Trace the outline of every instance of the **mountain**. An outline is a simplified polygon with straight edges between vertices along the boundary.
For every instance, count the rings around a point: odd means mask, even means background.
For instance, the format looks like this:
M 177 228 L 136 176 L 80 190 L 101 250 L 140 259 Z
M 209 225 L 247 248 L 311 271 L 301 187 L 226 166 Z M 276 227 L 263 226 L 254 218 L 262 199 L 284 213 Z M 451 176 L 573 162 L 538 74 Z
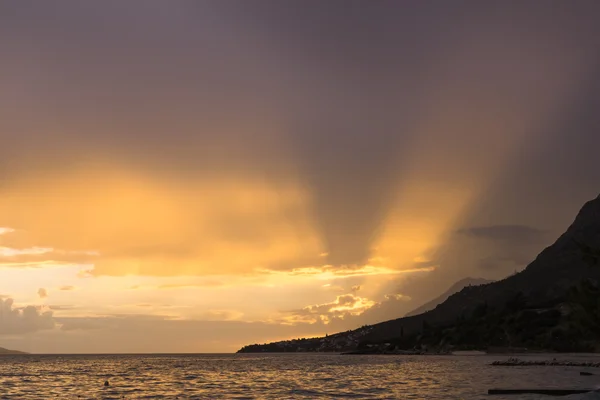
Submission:
M 468 277 L 461 280 L 457 282 L 453 285 L 445 292 L 439 296 L 432 300 L 426 303 L 412 311 L 406 314 L 405 317 L 408 317 L 421 314 L 434 309 L 440 304 L 447 300 L 450 296 L 460 291 L 464 288 L 470 286 L 476 286 L 485 284 L 493 282 L 493 281 L 480 278 L 472 278 Z
M 481 303 L 493 307 L 502 307 L 520 293 L 538 303 L 543 303 L 561 297 L 572 287 L 580 284 L 582 280 L 590 279 L 596 282 L 600 281 L 600 266 L 594 265 L 594 249 L 600 249 L 600 196 L 584 205 L 571 225 L 553 244 L 545 249 L 522 271 L 503 280 L 475 287 L 467 287 L 453 295 L 433 310 L 423 314 L 384 322 L 375 325 L 369 337 L 370 340 L 384 340 L 397 336 L 402 329 L 406 335 L 421 332 L 424 323 L 438 325 L 452 325 L 460 315 L 470 315 Z
M 29 353 L 13 350 L 11 350 L 3 348 L 0 347 L 0 355 L 12 355 L 23 354 L 27 354 Z
M 412 349 L 434 348 L 438 350 L 457 349 L 488 349 L 494 347 L 508 348 L 525 347 L 532 349 L 566 351 L 600 351 L 600 305 L 597 300 L 600 296 L 600 196 L 584 205 L 569 228 L 550 246 L 545 249 L 522 271 L 503 280 L 476 286 L 468 286 L 450 296 L 435 308 L 424 313 L 392 320 L 331 336 L 335 338 L 333 344 L 329 338 L 305 339 L 302 347 L 287 346 L 298 351 L 318 351 L 322 349 L 342 351 L 373 348 L 382 349 Z M 268 351 L 281 351 L 282 346 L 277 344 L 245 346 L 240 352 Z

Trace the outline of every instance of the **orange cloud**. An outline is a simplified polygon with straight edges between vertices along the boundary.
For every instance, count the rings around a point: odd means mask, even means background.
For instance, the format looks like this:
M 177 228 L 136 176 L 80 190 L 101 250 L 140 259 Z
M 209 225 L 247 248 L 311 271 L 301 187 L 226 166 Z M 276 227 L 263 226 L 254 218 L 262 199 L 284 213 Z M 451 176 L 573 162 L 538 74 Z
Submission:
M 31 265 L 48 261 L 93 263 L 92 275 L 150 275 L 159 276 L 249 273 L 261 269 L 283 270 L 316 263 L 324 250 L 309 213 L 310 199 L 305 191 L 291 185 L 279 186 L 255 180 L 204 180 L 190 184 L 163 182 L 107 167 L 102 169 L 75 173 L 47 181 L 28 181 L 17 183 L 0 198 L 0 220 L 25 232 L 31 247 L 23 250 L 2 248 L 0 263 L 10 266 Z M 29 210 L 25 213 L 9 212 L 16 209 Z M 29 258 L 6 260 L 7 256 Z
M 285 276 L 301 276 L 312 277 L 320 280 L 337 279 L 341 279 L 353 277 L 360 277 L 386 275 L 393 275 L 428 272 L 433 271 L 436 267 L 430 266 L 420 268 L 396 269 L 380 266 L 367 265 L 361 266 L 340 266 L 327 265 L 320 267 L 309 267 L 295 268 L 290 271 L 264 271 L 271 274 Z
M 327 325 L 334 320 L 342 320 L 346 317 L 360 315 L 378 303 L 366 298 L 357 296 L 353 294 L 338 295 L 334 301 L 327 303 L 307 306 L 301 309 L 293 310 L 286 313 L 281 322 L 287 324 L 310 323 L 322 322 Z
M 5 234 L 14 232 L 14 229 L 6 227 L 0 227 L 0 235 L 4 235 Z

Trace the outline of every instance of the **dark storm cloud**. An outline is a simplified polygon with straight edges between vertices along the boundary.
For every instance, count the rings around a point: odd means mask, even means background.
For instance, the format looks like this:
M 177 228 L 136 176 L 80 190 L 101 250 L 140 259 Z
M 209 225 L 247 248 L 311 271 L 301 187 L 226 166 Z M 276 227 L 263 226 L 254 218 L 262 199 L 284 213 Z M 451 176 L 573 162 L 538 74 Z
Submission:
M 515 161 L 503 172 L 503 176 L 491 185 L 476 207 L 466 219 L 466 224 L 475 224 L 480 216 L 489 218 L 493 209 L 497 217 L 537 225 L 551 230 L 550 236 L 556 236 L 566 229 L 581 206 L 587 201 L 597 196 L 600 191 L 600 159 L 595 151 L 600 145 L 600 117 L 597 111 L 600 106 L 600 47 L 597 46 L 590 51 L 592 71 L 575 89 L 573 99 L 555 113 L 542 129 L 543 133 L 541 140 L 531 143 L 522 149 Z
M 420 104 L 415 82 L 416 74 L 421 73 L 424 59 L 436 51 L 430 44 L 440 47 L 438 31 L 416 26 L 418 21 L 428 27 L 437 23 L 438 15 L 428 15 L 424 9 L 410 10 L 387 3 L 335 2 L 310 6 L 303 3 L 266 2 L 238 3 L 232 13 L 258 33 L 262 39 L 291 65 L 304 65 L 299 75 L 285 77 L 296 89 L 294 95 L 284 97 L 291 110 L 286 131 L 304 179 L 314 194 L 314 210 L 329 251 L 329 262 L 336 264 L 365 263 L 380 225 L 390 207 L 396 188 L 393 184 L 397 177 L 403 148 L 411 141 L 411 123 Z
M 529 262 L 533 261 L 531 257 L 525 256 L 521 253 L 511 255 L 502 255 L 495 257 L 487 257 L 482 259 L 477 262 L 477 267 L 485 271 L 501 270 L 504 272 L 508 271 L 513 268 L 519 270 L 526 266 Z
M 388 213 L 403 197 L 396 192 L 402 179 L 420 174 L 441 180 L 477 167 L 482 147 L 491 153 L 496 149 L 486 130 L 488 126 L 512 128 L 545 101 L 563 93 L 552 86 L 578 73 L 580 64 L 587 65 L 598 49 L 598 2 L 584 0 L 573 4 L 540 2 L 487 4 L 475 1 L 402 3 L 393 1 L 264 1 L 95 2 L 59 1 L 52 4 L 28 1 L 3 1 L 0 16 L 0 46 L 5 57 L 0 82 L 8 95 L 0 96 L 2 148 L 0 152 L 8 178 L 3 185 L 27 177 L 33 180 L 107 160 L 161 178 L 192 183 L 205 176 L 260 176 L 271 182 L 295 179 L 310 189 L 316 222 L 332 264 L 359 264 L 366 261 Z M 532 171 L 533 180 L 549 181 L 562 164 L 581 184 L 578 194 L 594 183 L 598 173 L 591 149 L 596 141 L 592 125 L 581 120 L 591 118 L 596 90 L 589 90 L 569 110 L 557 134 L 540 137 L 540 148 L 549 149 Z M 230 218 L 217 226 L 248 243 L 258 236 L 250 223 L 233 225 Z M 133 248 L 131 257 L 152 257 L 155 248 L 161 255 L 169 252 L 164 246 L 152 244 Z M 450 103 L 469 111 L 466 120 L 442 113 Z M 575 134 L 557 164 L 552 163 L 567 134 Z M 408 161 L 423 157 L 431 162 L 419 168 Z M 550 130 L 555 121 L 544 121 L 535 130 Z M 541 153 L 536 149 L 527 149 L 524 159 Z M 521 198 L 522 208 L 532 209 L 531 203 Z M 296 265 L 305 264 L 310 257 L 300 256 Z M 489 105 L 491 117 L 480 111 Z M 415 141 L 427 144 L 415 151 Z M 473 123 L 481 117 L 486 124 Z
M 505 169 L 501 177 L 490 185 L 474 207 L 465 215 L 462 225 L 476 226 L 486 222 L 490 219 L 516 221 L 526 224 L 512 232 L 505 227 L 495 232 L 497 239 L 504 234 L 513 240 L 513 245 L 499 244 L 471 263 L 485 272 L 501 271 L 495 278 L 521 269 L 531 262 L 544 246 L 549 245 L 568 228 L 585 202 L 596 197 L 600 191 L 600 159 L 594 149 L 600 148 L 600 117 L 597 112 L 600 102 L 600 47 L 596 46 L 590 49 L 591 73 L 585 76 L 575 89 L 571 100 L 556 112 L 541 129 L 543 133 L 540 139 L 523 148 L 513 163 Z M 453 264 L 449 267 L 467 270 L 470 266 Z M 468 251 L 459 246 L 452 251 Z
M 271 151 L 268 140 L 260 132 L 260 119 L 268 119 L 259 108 L 268 106 L 268 62 L 261 62 L 260 49 L 252 47 L 226 18 L 215 19 L 215 3 L 198 6 L 194 14 L 187 14 L 189 3 L 179 2 L 175 5 L 153 1 L 124 3 L 112 1 L 84 5 L 78 2 L 64 1 L 55 4 L 11 3 L 11 12 L 3 14 L 1 45 L 7 60 L 0 81 L 15 94 L 0 100 L 13 117 L 4 121 L 9 142 L 14 149 L 28 148 L 28 153 L 19 155 L 7 151 L 13 175 L 25 167 L 24 163 L 53 170 L 83 165 L 108 156 L 115 162 L 128 162 L 138 167 L 172 175 L 173 172 L 197 175 L 206 168 L 218 175 L 231 171 L 253 170 L 263 171 L 261 160 L 276 160 L 280 154 Z M 236 121 L 254 120 L 242 130 L 234 123 L 227 123 L 232 112 Z M 25 117 L 25 110 L 35 110 L 35 118 Z M 249 145 L 253 149 L 251 153 L 240 148 Z
M 537 242 L 545 237 L 545 232 L 533 227 L 518 225 L 493 225 L 491 226 L 475 227 L 460 229 L 458 233 L 478 238 L 502 241 L 506 242 L 527 243 Z
M 485 4 L 474 1 L 421 3 L 334 1 L 312 7 L 302 3 L 263 2 L 247 3 L 235 12 L 249 25 L 256 25 L 266 41 L 286 58 L 310 67 L 313 85 L 319 84 L 319 96 L 314 96 L 311 122 L 298 121 L 292 130 L 294 146 L 307 181 L 314 188 L 316 214 L 330 250 L 330 261 L 334 263 L 358 262 L 366 257 L 380 225 L 395 200 L 395 185 L 405 171 L 403 163 L 410 152 L 414 131 L 420 118 L 428 113 L 427 107 L 447 83 L 441 76 L 453 74 L 447 70 L 455 63 L 462 69 L 481 64 L 463 83 L 467 93 L 470 89 L 485 103 L 490 98 L 504 99 L 495 104 L 499 112 L 518 99 L 520 91 L 543 92 L 547 85 L 539 74 L 534 85 L 526 70 L 545 70 L 544 46 L 563 54 L 566 42 L 573 53 L 567 57 L 580 57 L 598 46 L 595 24 L 599 9 L 593 2 L 579 2 L 575 8 L 531 2 L 517 5 Z M 457 137 L 457 142 L 442 140 L 438 146 L 455 145 L 459 153 L 477 147 Z M 537 105 L 523 102 L 516 108 L 533 109 Z M 295 110 L 307 109 L 296 97 Z M 446 95 L 460 99 L 462 94 L 459 90 Z M 497 60 L 496 64 L 486 64 L 485 59 Z M 538 51 L 542 57 L 529 58 Z M 496 87 L 493 81 L 507 83 Z M 311 92 L 304 87 L 299 93 Z M 495 124 L 508 124 L 500 119 Z M 522 78 L 525 85 L 516 84 Z M 485 139 L 479 145 L 486 147 Z

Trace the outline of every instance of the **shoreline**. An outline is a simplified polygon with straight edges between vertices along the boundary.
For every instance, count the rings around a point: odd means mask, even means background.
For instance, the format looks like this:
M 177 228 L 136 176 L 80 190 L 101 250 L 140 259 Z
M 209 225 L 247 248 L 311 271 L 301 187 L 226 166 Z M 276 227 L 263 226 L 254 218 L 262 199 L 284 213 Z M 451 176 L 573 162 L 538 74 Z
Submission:
M 301 354 L 346 355 L 375 355 L 398 356 L 486 356 L 524 356 L 522 357 L 545 355 L 559 356 L 562 355 L 581 356 L 600 357 L 600 352 L 562 352 L 538 350 L 518 351 L 496 351 L 474 350 L 458 350 L 450 352 L 417 352 L 413 351 L 391 352 L 370 352 L 359 350 L 342 352 L 324 352 L 308 351 L 286 352 L 236 352 L 235 354 Z

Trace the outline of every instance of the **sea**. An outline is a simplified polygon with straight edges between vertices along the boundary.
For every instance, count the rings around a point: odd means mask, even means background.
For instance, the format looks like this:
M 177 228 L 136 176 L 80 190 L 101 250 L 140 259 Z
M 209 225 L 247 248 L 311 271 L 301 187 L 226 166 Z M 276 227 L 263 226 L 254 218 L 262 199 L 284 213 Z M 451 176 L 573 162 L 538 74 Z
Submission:
M 174 355 L 25 355 L 0 357 L 0 399 L 282 399 L 543 399 L 552 398 L 540 395 L 490 396 L 486 391 L 491 388 L 600 388 L 600 368 L 562 367 L 503 367 L 490 365 L 491 361 L 508 359 L 507 355 L 468 355 L 428 356 L 309 354 L 196 354 Z M 522 359 L 552 359 L 579 361 L 600 361 L 597 355 L 556 355 L 513 356 Z M 600 393 L 591 393 L 561 397 L 565 399 L 600 399 Z M 593 372 L 593 376 L 580 376 L 581 371 Z

